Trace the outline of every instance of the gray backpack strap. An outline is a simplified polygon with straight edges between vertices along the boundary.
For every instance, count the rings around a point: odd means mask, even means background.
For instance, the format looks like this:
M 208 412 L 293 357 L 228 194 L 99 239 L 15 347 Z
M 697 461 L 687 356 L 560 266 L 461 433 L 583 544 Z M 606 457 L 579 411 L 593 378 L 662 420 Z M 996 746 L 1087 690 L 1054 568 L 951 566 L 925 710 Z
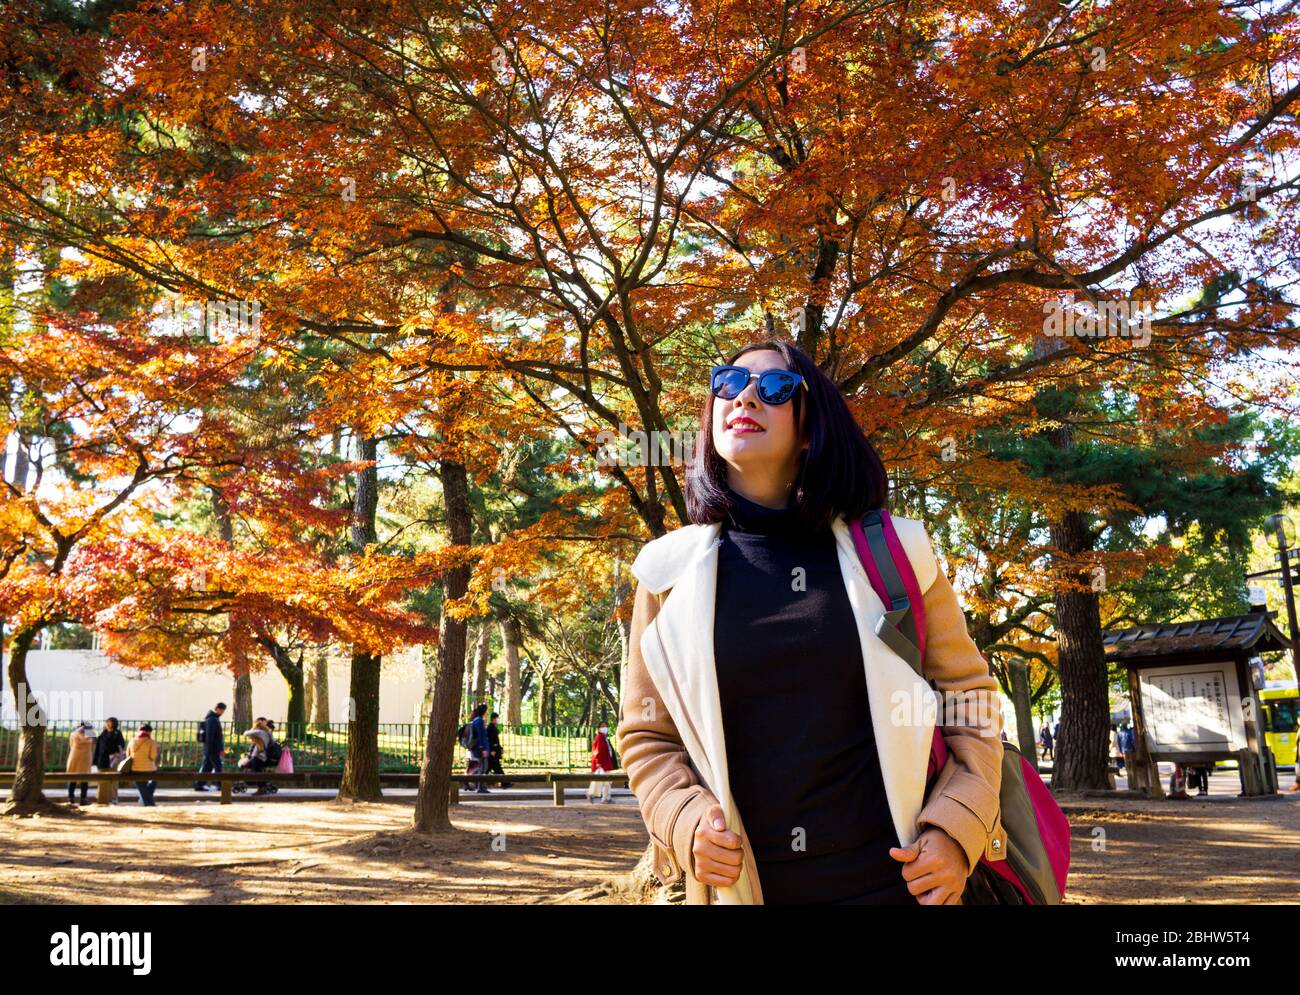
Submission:
M 888 646 L 911 666 L 918 675 L 923 676 L 916 622 L 910 599 L 887 544 L 879 510 L 871 510 L 862 519 L 863 532 L 875 566 L 885 586 L 889 599 L 885 612 L 877 624 L 876 633 Z

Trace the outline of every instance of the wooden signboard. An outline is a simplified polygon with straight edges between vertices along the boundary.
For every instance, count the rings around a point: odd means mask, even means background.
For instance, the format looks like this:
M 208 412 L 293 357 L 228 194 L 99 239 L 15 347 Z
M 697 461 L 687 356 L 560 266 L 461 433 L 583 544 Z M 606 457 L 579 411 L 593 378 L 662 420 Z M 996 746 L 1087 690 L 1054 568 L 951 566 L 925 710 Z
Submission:
M 1142 668 L 1138 673 L 1144 722 L 1149 749 L 1154 759 L 1173 759 L 1203 754 L 1223 757 L 1247 748 L 1248 744 L 1237 673 L 1237 664 L 1233 661 Z

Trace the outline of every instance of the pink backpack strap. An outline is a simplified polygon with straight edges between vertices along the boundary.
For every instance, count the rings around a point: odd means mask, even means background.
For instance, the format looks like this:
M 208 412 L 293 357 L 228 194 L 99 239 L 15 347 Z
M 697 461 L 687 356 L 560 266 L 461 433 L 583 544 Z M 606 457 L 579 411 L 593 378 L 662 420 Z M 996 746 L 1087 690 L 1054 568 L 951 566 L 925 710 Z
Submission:
M 923 665 L 926 646 L 926 618 L 923 597 L 914 570 L 888 511 L 880 509 L 864 517 L 871 528 L 878 522 L 884 549 L 905 592 L 915 628 L 918 656 L 917 673 L 924 678 Z M 863 526 L 863 521 L 855 519 L 851 522 L 850 529 L 854 544 L 872 587 L 888 611 L 894 603 L 876 554 Z M 948 753 L 940 726 L 935 726 L 927 772 L 927 780 L 945 765 Z

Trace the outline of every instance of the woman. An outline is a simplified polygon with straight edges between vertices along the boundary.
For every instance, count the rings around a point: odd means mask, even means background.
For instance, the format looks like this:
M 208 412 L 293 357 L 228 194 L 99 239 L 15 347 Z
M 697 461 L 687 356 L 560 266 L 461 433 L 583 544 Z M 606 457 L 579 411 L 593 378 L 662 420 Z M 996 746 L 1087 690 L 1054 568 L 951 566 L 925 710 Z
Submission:
M 126 745 L 116 717 L 110 717 L 105 720 L 105 726 L 96 739 L 93 761 L 95 768 L 100 772 L 110 772 L 115 770 L 118 762 L 126 756 Z M 116 782 L 100 781 L 97 786 L 97 801 L 101 804 L 117 804 L 118 789 Z
M 923 595 L 928 641 L 922 679 L 874 633 L 884 609 L 858 559 L 847 523 L 887 504 L 887 473 L 835 386 L 802 351 L 784 341 L 770 340 L 745 347 L 712 373 L 685 491 L 692 523 L 646 544 L 632 566 L 638 579 L 619 737 L 628 779 L 655 847 L 655 875 L 667 885 L 684 872 L 689 904 L 957 904 L 977 861 L 1004 859 L 1007 840 L 999 819 L 1001 717 L 996 682 L 965 628 L 964 614 L 919 522 L 893 519 Z M 950 757 L 926 795 L 926 767 L 936 717 L 932 687 L 944 696 L 943 726 Z
M 607 723 L 602 721 L 593 742 L 591 753 L 591 772 L 608 772 L 614 769 L 611 750 L 609 744 Z M 609 780 L 592 780 L 588 790 L 588 799 L 594 803 L 598 794 L 602 803 L 612 803 L 611 786 Z
M 268 767 L 268 752 L 272 739 L 268 719 L 258 716 L 254 721 L 254 725 L 243 734 L 249 744 L 247 753 L 237 764 L 242 769 L 259 773 Z M 248 782 L 256 785 L 255 794 L 262 795 L 268 794 L 266 782 Z M 244 783 L 236 783 L 232 790 L 238 793 L 245 793 L 249 786 Z
M 131 769 L 133 773 L 147 773 L 156 771 L 159 757 L 159 747 L 152 737 L 152 725 L 144 722 L 128 747 L 128 755 L 132 762 Z M 157 780 L 136 780 L 135 784 L 137 788 L 140 804 L 147 807 L 155 807 L 154 795 L 157 785 Z
M 87 774 L 91 772 L 93 751 L 96 740 L 92 726 L 88 723 L 82 722 L 69 736 L 69 751 L 65 772 L 75 774 Z M 72 805 L 76 802 L 75 791 L 79 782 L 68 781 L 68 804 Z M 88 782 L 80 782 L 80 805 L 85 806 L 87 802 Z
M 265 758 L 264 769 L 278 770 L 280 761 L 284 751 L 284 747 L 275 737 L 275 724 L 273 720 L 265 719 L 263 726 L 267 733 L 268 739 L 265 748 Z M 278 792 L 278 788 L 271 782 L 262 782 L 256 794 L 273 794 Z

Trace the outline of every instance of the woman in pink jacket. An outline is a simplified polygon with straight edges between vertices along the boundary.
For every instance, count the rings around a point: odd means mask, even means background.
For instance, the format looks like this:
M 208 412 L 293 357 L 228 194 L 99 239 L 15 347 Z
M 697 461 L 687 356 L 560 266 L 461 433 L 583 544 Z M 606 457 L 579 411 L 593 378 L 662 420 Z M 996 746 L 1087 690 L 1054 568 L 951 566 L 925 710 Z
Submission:
M 655 848 L 655 874 L 666 884 L 685 872 L 688 904 L 957 904 L 979 859 L 1005 859 L 1006 837 L 1000 823 L 1001 713 L 995 678 L 967 632 L 963 613 L 919 520 L 891 519 L 923 596 L 927 638 L 920 674 L 876 633 L 884 609 L 859 560 L 848 523 L 888 504 L 888 474 L 836 386 L 805 354 L 787 341 L 769 340 L 744 347 L 725 364 L 701 372 L 708 389 L 685 491 L 692 523 L 647 543 L 632 566 L 638 580 L 618 733 L 624 766 Z M 935 724 L 942 722 L 950 759 L 927 788 L 926 768 Z M 943 719 L 935 715 L 936 694 L 944 696 Z M 949 712 L 956 695 L 964 701 L 959 714 Z

